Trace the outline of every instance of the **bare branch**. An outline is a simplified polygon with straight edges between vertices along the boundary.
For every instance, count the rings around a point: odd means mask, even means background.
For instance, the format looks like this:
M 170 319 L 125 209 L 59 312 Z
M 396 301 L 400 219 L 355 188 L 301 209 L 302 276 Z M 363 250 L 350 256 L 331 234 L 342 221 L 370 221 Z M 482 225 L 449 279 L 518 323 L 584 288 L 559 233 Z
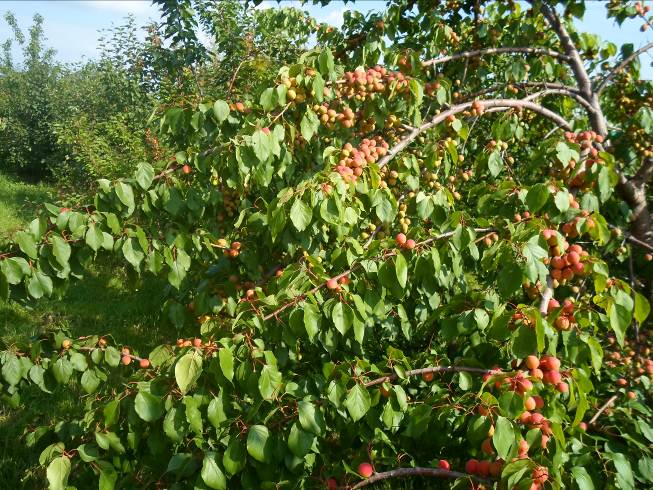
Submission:
M 610 397 L 591 419 L 589 420 L 588 425 L 593 425 L 600 416 L 605 410 L 611 406 L 618 397 L 618 395 L 612 395 L 614 396 Z
M 568 91 L 578 95 L 580 91 L 575 87 L 569 86 L 561 83 L 541 82 L 519 82 L 517 83 L 512 83 L 496 84 L 486 88 L 465 96 L 465 100 L 471 100 L 486 94 L 505 89 L 510 85 L 524 89 L 529 87 L 547 89 L 559 89 Z
M 596 87 L 595 91 L 598 95 L 604 90 L 608 82 L 610 81 L 629 64 L 637 58 L 641 54 L 653 48 L 653 42 L 647 44 L 641 48 L 635 51 L 616 66 L 600 81 Z
M 422 62 L 422 67 L 430 66 L 460 59 L 465 59 L 489 55 L 511 53 L 520 53 L 540 55 L 546 55 L 561 59 L 567 60 L 568 56 L 553 50 L 544 48 L 522 47 L 499 47 L 468 51 L 440 57 Z
M 528 96 L 521 100 L 535 100 L 539 98 L 544 97 L 551 95 L 563 95 L 572 98 L 587 109 L 590 112 L 595 113 L 595 108 L 582 96 L 576 92 L 572 92 L 565 88 L 553 88 L 549 89 L 546 89 Z
M 447 110 L 442 112 L 429 121 L 414 129 L 401 139 L 399 143 L 389 150 L 383 158 L 379 160 L 378 165 L 381 167 L 385 165 L 408 146 L 422 133 L 446 120 L 448 116 L 453 116 L 472 107 L 472 102 L 466 102 L 452 107 Z M 566 120 L 556 113 L 540 105 L 527 100 L 515 99 L 491 99 L 489 100 L 477 100 L 476 103 L 481 105 L 485 109 L 489 109 L 498 108 L 504 110 L 511 108 L 522 109 L 528 109 L 550 119 L 559 126 L 567 130 L 571 130 L 571 126 Z
M 377 483 L 377 482 L 393 478 L 400 478 L 416 476 L 442 478 L 448 478 L 452 479 L 465 478 L 483 483 L 491 483 L 492 480 L 461 472 L 432 468 L 428 468 L 417 467 L 413 468 L 399 468 L 385 472 L 375 473 L 371 477 L 366 479 L 351 487 L 350 490 L 356 490 Z
M 461 366 L 438 366 L 436 367 L 423 368 L 406 371 L 403 375 L 408 376 L 418 376 L 427 373 L 454 372 L 467 372 L 479 374 L 499 374 L 503 372 L 498 369 L 489 369 Z M 392 382 L 398 378 L 397 374 L 393 374 L 378 378 L 364 384 L 366 388 L 388 382 Z
M 553 290 L 553 281 L 550 275 L 547 275 L 547 284 L 545 289 L 542 294 L 541 301 L 539 309 L 541 315 L 546 316 L 548 312 L 548 305 L 553 296 L 554 291 Z

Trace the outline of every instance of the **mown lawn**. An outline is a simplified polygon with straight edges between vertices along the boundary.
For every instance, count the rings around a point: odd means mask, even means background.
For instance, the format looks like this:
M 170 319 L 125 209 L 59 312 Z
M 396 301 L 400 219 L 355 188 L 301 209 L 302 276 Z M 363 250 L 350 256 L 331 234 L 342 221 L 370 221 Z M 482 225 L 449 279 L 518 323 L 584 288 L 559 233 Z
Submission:
M 167 338 L 168 332 L 157 327 L 157 317 L 160 310 L 161 284 L 151 281 L 142 283 L 135 289 L 125 286 L 129 278 L 119 262 L 113 262 L 110 258 L 94 266 L 84 280 L 72 284 L 62 301 L 48 300 L 25 304 L 0 302 L 0 350 L 15 342 L 36 336 L 49 329 L 65 328 L 74 336 L 97 334 L 114 334 L 120 341 L 146 353 Z M 35 449 L 25 447 L 24 428 L 48 424 L 52 414 L 71 413 L 84 407 L 76 395 L 72 395 L 70 389 L 63 388 L 49 396 L 37 389 L 26 389 L 21 395 L 22 407 L 14 411 L 0 404 L 0 488 L 43 488 L 44 474 L 31 472 L 37 467 L 41 444 Z M 8 239 L 35 216 L 42 203 L 56 201 L 58 193 L 51 186 L 26 184 L 0 174 L 0 244 Z

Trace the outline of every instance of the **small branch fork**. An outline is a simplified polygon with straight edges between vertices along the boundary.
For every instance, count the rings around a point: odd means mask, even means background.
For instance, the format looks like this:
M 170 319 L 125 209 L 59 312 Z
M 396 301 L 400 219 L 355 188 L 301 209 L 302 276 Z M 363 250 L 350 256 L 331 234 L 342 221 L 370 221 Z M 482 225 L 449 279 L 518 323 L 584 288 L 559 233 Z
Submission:
M 447 373 L 466 372 L 484 375 L 500 374 L 504 372 L 498 369 L 489 369 L 461 366 L 438 366 L 436 367 L 423 368 L 406 371 L 404 376 L 418 376 L 423 374 L 447 372 Z M 398 377 L 396 373 L 375 379 L 364 384 L 366 388 L 389 382 L 395 381 Z
M 384 472 L 377 473 L 349 488 L 351 490 L 355 490 L 369 486 L 381 481 L 396 478 L 401 478 L 419 476 L 425 477 L 446 478 L 453 479 L 464 478 L 482 483 L 492 483 L 492 480 L 461 472 L 432 468 L 428 468 L 417 467 L 413 468 L 399 468 Z

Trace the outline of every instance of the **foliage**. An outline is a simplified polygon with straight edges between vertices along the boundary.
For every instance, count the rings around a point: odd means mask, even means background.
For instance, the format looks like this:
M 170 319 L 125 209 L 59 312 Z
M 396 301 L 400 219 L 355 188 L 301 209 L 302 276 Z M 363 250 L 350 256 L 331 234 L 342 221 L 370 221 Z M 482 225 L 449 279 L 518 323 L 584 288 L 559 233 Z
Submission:
M 636 83 L 626 65 L 618 82 L 611 70 L 617 48 L 573 29 L 573 18 L 582 16 L 583 2 L 573 3 L 563 15 L 540 1 L 525 13 L 519 4 L 467 2 L 441 4 L 392 1 L 384 13 L 348 14 L 343 31 L 321 26 L 316 47 L 279 69 L 276 79 L 257 88 L 249 101 L 222 98 L 180 99 L 158 119 L 159 137 L 177 153 L 165 171 L 141 162 L 130 177 L 100 180 L 93 204 L 70 209 L 52 205 L 15 237 L 0 261 L 0 294 L 13 301 L 57 297 L 99 257 L 109 255 L 128 263 L 136 277 L 152 275 L 165 280 L 162 318 L 180 338 L 147 351 L 106 335 L 72 336 L 64 331 L 47 333 L 30 342 L 15 342 L 0 353 L 2 396 L 7 406 L 20 407 L 22 391 L 35 386 L 48 393 L 61 384 L 78 390 L 86 413 L 28 430 L 28 445 L 42 451 L 39 459 L 51 489 L 99 482 L 100 487 L 231 488 L 359 488 L 398 476 L 420 475 L 452 480 L 454 488 L 631 487 L 652 484 L 650 335 L 637 333 L 649 318 L 650 306 L 640 282 L 652 279 L 651 256 L 631 247 L 653 248 L 653 240 L 639 228 L 647 212 L 646 184 L 652 165 L 644 152 L 635 168 L 623 170 L 629 155 L 613 143 L 630 136 L 612 85 Z M 197 22 L 190 2 L 165 2 L 169 36 L 179 56 L 168 63 L 198 62 L 203 52 L 192 37 Z M 649 139 L 646 114 L 635 121 Z

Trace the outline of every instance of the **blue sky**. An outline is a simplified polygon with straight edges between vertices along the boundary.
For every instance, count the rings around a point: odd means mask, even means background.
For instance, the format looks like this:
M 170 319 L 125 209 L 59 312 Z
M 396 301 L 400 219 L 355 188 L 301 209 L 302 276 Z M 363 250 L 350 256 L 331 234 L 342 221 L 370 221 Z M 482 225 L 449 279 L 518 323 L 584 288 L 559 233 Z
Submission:
M 8 1 L 0 2 L 0 12 L 9 10 L 15 13 L 22 27 L 27 28 L 30 24 L 32 15 L 38 12 L 45 17 L 45 32 L 48 39 L 48 45 L 56 50 L 58 59 L 65 62 L 73 62 L 91 58 L 97 55 L 98 30 L 120 24 L 127 14 L 132 13 L 140 23 L 159 18 L 158 11 L 149 1 L 107 0 L 46 0 L 42 1 Z M 588 1 L 585 19 L 580 27 L 584 30 L 601 35 L 605 39 L 620 45 L 629 42 L 638 47 L 653 40 L 653 34 L 650 30 L 645 33 L 639 31 L 640 21 L 626 21 L 620 29 L 612 20 L 605 18 L 605 2 Z M 380 9 L 384 5 L 383 1 L 368 1 L 345 4 L 341 2 L 333 2 L 326 7 L 307 5 L 303 7 L 320 21 L 338 25 L 342 22 L 343 13 L 348 9 L 357 9 L 363 11 Z M 643 77 L 653 79 L 653 55 L 642 56 Z M 9 36 L 9 30 L 3 20 L 0 24 L 0 42 Z M 302 8 L 300 1 L 283 1 L 283 5 L 293 5 Z M 266 1 L 259 7 L 273 7 L 277 5 L 276 1 Z M 653 0 L 645 3 L 653 6 Z

